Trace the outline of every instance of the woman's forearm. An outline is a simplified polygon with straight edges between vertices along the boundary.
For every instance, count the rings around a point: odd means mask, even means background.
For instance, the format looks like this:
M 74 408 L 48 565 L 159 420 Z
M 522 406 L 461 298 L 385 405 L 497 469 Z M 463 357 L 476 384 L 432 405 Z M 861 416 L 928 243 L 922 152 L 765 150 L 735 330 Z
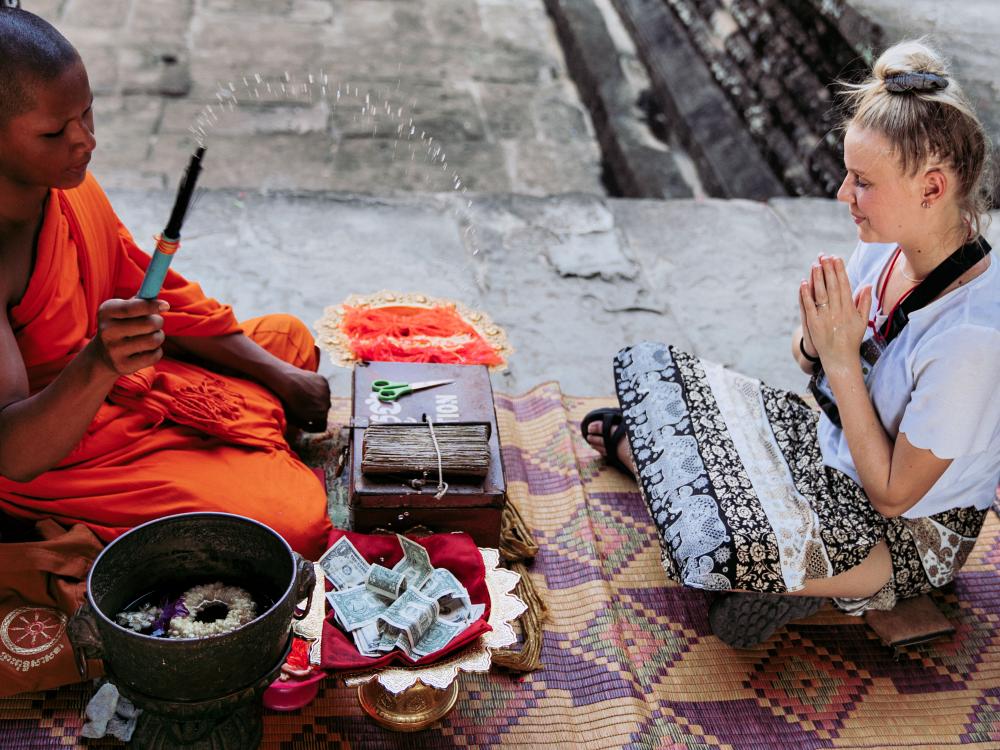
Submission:
M 793 358 L 804 373 L 810 375 L 813 373 L 814 363 L 810 361 L 803 355 L 802 350 L 804 348 L 803 328 L 800 326 L 794 330 L 791 342 L 791 350 Z M 816 353 L 812 353 L 814 357 Z
M 894 444 L 885 430 L 874 408 L 862 374 L 860 360 L 856 358 L 851 363 L 830 368 L 825 371 L 836 400 L 845 437 L 862 486 L 873 506 L 882 514 L 888 516 L 897 515 L 905 509 L 890 490 Z
M 12 402 L 0 411 L 0 475 L 15 481 L 26 482 L 57 466 L 79 443 L 118 376 L 115 372 L 105 365 L 89 343 L 49 385 L 34 395 Z

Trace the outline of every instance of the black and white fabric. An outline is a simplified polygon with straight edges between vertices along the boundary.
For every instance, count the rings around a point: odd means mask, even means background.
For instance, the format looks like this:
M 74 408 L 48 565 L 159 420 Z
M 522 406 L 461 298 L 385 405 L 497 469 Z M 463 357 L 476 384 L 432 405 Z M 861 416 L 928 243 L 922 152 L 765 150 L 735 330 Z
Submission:
M 870 503 L 860 485 L 844 473 L 824 465 L 817 437 L 817 413 L 796 394 L 769 387 L 756 380 L 661 344 L 645 343 L 621 351 L 615 361 L 615 380 L 642 493 L 660 536 L 664 569 L 670 578 L 693 588 L 781 593 L 802 589 L 808 579 L 837 576 L 862 562 L 879 541 L 885 538 L 893 558 L 894 580 L 892 588 L 864 601 L 843 601 L 843 609 L 859 613 L 868 608 L 892 608 L 897 598 L 915 595 L 949 582 L 971 551 L 986 512 L 969 507 L 922 519 L 884 518 Z

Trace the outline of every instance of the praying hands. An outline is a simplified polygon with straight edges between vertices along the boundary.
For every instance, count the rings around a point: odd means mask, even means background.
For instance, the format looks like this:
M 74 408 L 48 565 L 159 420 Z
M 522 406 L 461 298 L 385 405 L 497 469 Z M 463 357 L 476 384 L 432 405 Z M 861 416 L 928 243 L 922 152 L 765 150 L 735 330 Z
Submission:
M 853 296 L 843 258 L 821 255 L 812 267 L 809 279 L 801 281 L 799 292 L 800 315 L 802 326 L 802 349 L 804 353 L 820 359 L 827 370 L 857 362 L 860 345 L 867 329 L 872 289 L 870 285 L 863 286 Z

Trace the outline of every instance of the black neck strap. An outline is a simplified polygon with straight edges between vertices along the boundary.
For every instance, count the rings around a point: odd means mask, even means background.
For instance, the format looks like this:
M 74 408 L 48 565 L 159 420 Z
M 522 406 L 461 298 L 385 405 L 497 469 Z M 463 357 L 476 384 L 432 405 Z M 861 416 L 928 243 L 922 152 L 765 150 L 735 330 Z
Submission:
M 885 336 L 886 342 L 893 340 L 906 325 L 910 314 L 930 303 L 958 278 L 986 256 L 991 250 L 989 243 L 981 236 L 960 247 L 945 260 L 933 269 L 930 273 L 897 307 L 892 318 L 887 324 L 888 329 Z

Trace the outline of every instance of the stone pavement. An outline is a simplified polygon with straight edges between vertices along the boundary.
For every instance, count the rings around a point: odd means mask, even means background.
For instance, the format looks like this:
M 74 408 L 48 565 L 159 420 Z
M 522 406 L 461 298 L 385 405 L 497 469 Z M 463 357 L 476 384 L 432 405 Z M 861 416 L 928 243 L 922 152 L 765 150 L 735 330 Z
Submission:
M 587 114 L 570 79 L 542 0 L 63 0 L 23 0 L 22 6 L 54 22 L 79 49 L 90 71 L 101 148 L 92 170 L 110 187 L 157 188 L 175 184 L 177 169 L 195 142 L 189 129 L 206 105 L 218 105 L 216 94 L 233 82 L 240 105 L 234 112 L 215 107 L 221 118 L 209 135 L 215 165 L 205 174 L 205 186 L 275 189 L 341 190 L 380 193 L 398 190 L 440 191 L 450 189 L 455 172 L 469 189 L 542 195 L 573 190 L 603 194 L 599 152 Z M 450 166 L 446 173 L 420 151 L 411 163 L 406 145 L 395 144 L 398 126 L 412 119 L 419 131 L 444 146 Z M 319 82 L 324 72 L 328 82 L 325 92 Z M 258 97 L 243 81 L 254 82 Z M 392 116 L 381 109 L 388 100 Z M 347 96 L 347 83 L 358 95 Z
M 646 339 L 666 341 L 782 387 L 803 390 L 806 380 L 790 359 L 790 334 L 797 322 L 797 285 L 819 251 L 845 255 L 855 246 L 855 228 L 844 207 L 826 199 L 776 199 L 767 203 L 713 200 L 629 200 L 574 194 L 542 198 L 511 195 L 477 195 L 470 210 L 453 194 L 376 197 L 339 194 L 270 195 L 215 191 L 202 195 L 189 221 L 186 242 L 174 261 L 175 269 L 200 281 L 206 292 L 232 303 L 241 319 L 277 310 L 294 313 L 311 325 L 325 308 L 348 297 L 387 289 L 456 298 L 485 311 L 506 329 L 515 350 L 508 373 L 493 377 L 497 389 L 517 393 L 546 380 L 558 379 L 566 393 L 581 395 L 612 394 L 611 358 L 621 346 Z M 170 192 L 114 190 L 110 197 L 140 242 L 160 229 L 173 197 Z M 349 373 L 325 360 L 322 371 L 331 376 L 335 393 L 349 393 Z M 479 254 L 473 255 L 465 230 L 470 221 L 477 230 Z
M 611 394 L 611 358 L 621 345 L 647 338 L 665 340 L 781 386 L 801 390 L 806 382 L 789 357 L 789 333 L 796 323 L 796 285 L 817 252 L 850 253 L 855 233 L 843 207 L 822 199 L 633 201 L 605 198 L 593 130 L 567 74 L 543 0 L 24 0 L 24 5 L 56 21 L 83 53 L 99 96 L 96 108 L 101 146 L 92 166 L 124 219 L 144 246 L 167 218 L 180 168 L 195 141 L 189 128 L 209 104 L 215 106 L 203 192 L 175 266 L 247 317 L 275 310 L 289 310 L 311 323 L 347 295 L 389 288 L 455 298 L 486 311 L 506 329 L 517 352 L 497 387 L 514 392 L 556 378 L 570 394 Z M 992 0 L 856 0 L 855 5 L 886 26 L 890 42 L 919 30 L 932 30 L 992 123 L 1000 78 L 992 50 L 1000 29 L 1000 7 Z M 338 392 L 347 393 L 347 372 L 324 364 Z M 215 94 L 234 83 L 221 104 Z M 232 93 L 242 105 L 228 111 Z

